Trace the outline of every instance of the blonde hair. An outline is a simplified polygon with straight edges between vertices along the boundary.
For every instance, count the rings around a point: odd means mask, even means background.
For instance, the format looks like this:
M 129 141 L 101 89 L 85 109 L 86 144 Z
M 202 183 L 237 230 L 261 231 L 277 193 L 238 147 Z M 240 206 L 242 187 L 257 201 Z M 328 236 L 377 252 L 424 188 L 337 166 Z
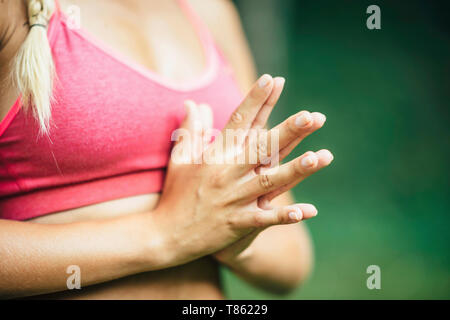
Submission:
M 49 129 L 49 122 L 51 114 L 51 104 L 53 96 L 54 65 L 49 42 L 47 36 L 47 26 L 55 7 L 54 0 L 26 0 L 28 15 L 28 20 L 30 27 L 29 32 L 24 42 L 20 48 L 15 58 L 12 76 L 16 87 L 21 95 L 22 103 L 25 109 L 31 108 L 34 117 L 38 120 L 41 133 L 48 133 Z

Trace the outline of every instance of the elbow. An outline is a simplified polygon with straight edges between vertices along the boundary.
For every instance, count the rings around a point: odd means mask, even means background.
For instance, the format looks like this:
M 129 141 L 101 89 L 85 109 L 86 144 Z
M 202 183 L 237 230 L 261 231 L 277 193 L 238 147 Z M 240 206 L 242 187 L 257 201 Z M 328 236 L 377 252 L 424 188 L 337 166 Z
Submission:
M 283 279 L 279 279 L 276 284 L 272 285 L 270 292 L 281 295 L 287 295 L 297 290 L 302 287 L 304 283 L 308 280 L 311 274 L 312 270 L 312 261 L 303 261 L 299 263 L 292 266 Z
M 264 284 L 262 284 L 263 289 L 267 292 L 278 295 L 288 295 L 302 287 L 302 286 L 309 278 L 313 269 L 313 258 L 312 253 L 309 249 L 306 253 L 304 250 L 298 251 L 296 255 L 291 255 L 290 259 L 295 258 L 290 262 L 278 266 L 278 272 L 271 272 L 270 276 L 266 276 L 265 279 Z
M 278 293 L 283 294 L 288 294 L 299 289 L 310 277 L 312 273 L 314 265 L 314 257 L 312 243 L 303 239 L 299 246 L 292 248 L 289 255 L 290 263 L 284 265 L 283 268 L 284 269 L 282 278 L 277 289 Z
M 297 266 L 294 271 L 293 269 L 291 280 L 286 284 L 285 289 L 285 294 L 291 293 L 293 291 L 303 286 L 303 285 L 310 277 L 313 268 L 312 259 L 309 258 L 307 261 L 303 261 L 297 265 Z

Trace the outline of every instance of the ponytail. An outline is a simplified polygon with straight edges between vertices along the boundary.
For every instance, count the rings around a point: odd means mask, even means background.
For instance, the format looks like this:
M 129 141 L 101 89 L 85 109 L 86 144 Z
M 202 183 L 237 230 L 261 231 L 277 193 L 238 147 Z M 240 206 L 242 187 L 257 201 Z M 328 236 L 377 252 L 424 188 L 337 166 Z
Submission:
M 13 77 L 17 88 L 21 96 L 23 106 L 27 109 L 31 107 L 33 115 L 39 123 L 41 133 L 47 134 L 49 130 L 49 122 L 51 114 L 51 103 L 53 99 L 53 90 L 54 66 L 50 47 L 47 36 L 47 26 L 54 9 L 54 0 L 25 0 L 28 8 L 28 20 L 30 27 L 29 32 L 25 40 L 17 54 L 13 71 Z

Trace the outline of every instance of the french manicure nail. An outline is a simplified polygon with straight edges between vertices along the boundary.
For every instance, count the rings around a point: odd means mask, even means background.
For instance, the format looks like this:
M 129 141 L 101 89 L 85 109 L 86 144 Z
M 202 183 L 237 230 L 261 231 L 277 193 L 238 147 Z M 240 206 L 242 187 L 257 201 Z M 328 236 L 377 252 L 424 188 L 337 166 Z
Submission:
M 290 212 L 289 213 L 289 218 L 292 220 L 296 220 L 296 221 L 300 220 L 299 217 L 298 213 L 297 213 L 293 211 L 292 211 Z
M 282 86 L 285 82 L 285 78 L 281 77 L 277 77 L 276 79 L 275 77 L 275 81 L 278 86 Z
M 314 164 L 314 160 L 312 156 L 308 156 L 304 158 L 303 158 L 301 162 L 301 165 L 304 167 L 310 167 Z
M 295 125 L 298 127 L 303 127 L 307 125 L 312 121 L 312 117 L 310 113 L 308 112 L 304 112 L 295 119 Z
M 269 82 L 271 80 L 271 76 L 267 74 L 262 75 L 258 81 L 258 86 L 261 88 L 265 87 Z

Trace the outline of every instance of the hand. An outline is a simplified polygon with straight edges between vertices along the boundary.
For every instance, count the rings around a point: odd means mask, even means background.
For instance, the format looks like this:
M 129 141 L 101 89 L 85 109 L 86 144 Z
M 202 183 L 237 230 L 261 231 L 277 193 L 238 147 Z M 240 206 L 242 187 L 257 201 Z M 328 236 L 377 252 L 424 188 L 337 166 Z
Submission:
M 269 170 L 279 169 L 272 174 L 258 174 L 254 171 L 267 159 L 279 153 L 280 157 L 285 157 L 314 126 L 315 118 L 324 121 L 323 115 L 302 112 L 292 117 L 268 132 L 266 144 L 258 142 L 256 151 L 251 148 L 253 140 L 247 136 L 239 149 L 257 161 L 240 163 L 236 160 L 241 153 L 235 153 L 233 148 L 222 153 L 218 152 L 224 143 L 223 139 L 218 139 L 207 145 L 207 149 L 198 148 L 212 124 L 211 110 L 205 105 L 196 106 L 194 102 L 187 102 L 186 107 L 188 112 L 182 128 L 190 134 L 190 139 L 184 137 L 174 146 L 174 150 L 194 150 L 192 157 L 183 163 L 170 159 L 165 184 L 159 205 L 154 213 L 163 234 L 167 235 L 168 253 L 175 264 L 190 261 L 202 256 L 216 252 L 259 229 L 274 225 L 295 223 L 313 216 L 309 206 L 300 204 L 275 208 L 264 208 L 264 202 L 269 200 L 281 190 L 290 188 L 308 176 L 331 162 L 332 158 L 330 151 L 309 152 L 290 162 Z M 248 95 L 234 113 L 222 133 L 225 137 L 227 129 L 237 130 L 243 128 L 245 133 L 252 128 L 264 126 L 272 108 L 278 99 L 281 90 L 273 90 L 278 80 L 265 75 L 253 87 Z M 263 156 L 269 142 L 278 135 L 279 148 Z M 215 153 L 231 161 L 211 163 L 200 160 L 214 158 Z
M 293 135 L 296 136 L 290 144 L 280 150 L 279 157 L 280 162 L 308 135 L 321 128 L 324 124 L 326 119 L 324 115 L 316 112 L 310 113 L 306 111 L 300 112 L 301 120 L 295 120 L 299 117 L 293 116 L 276 128 L 281 129 L 281 126 L 291 126 Z M 268 227 L 259 227 L 246 236 L 235 242 L 229 246 L 217 252 L 213 255 L 218 261 L 232 267 L 245 262 L 247 258 L 252 254 L 247 250 L 257 235 Z M 261 110 L 258 111 L 257 120 L 251 125 L 254 130 L 265 126 L 268 118 L 279 98 L 283 90 L 285 82 L 283 78 L 274 78 L 274 84 L 273 91 Z M 268 210 L 273 209 L 270 203 L 276 197 L 292 188 L 303 179 L 301 177 L 296 180 L 274 191 L 262 196 L 258 200 L 258 207 Z M 308 219 L 317 215 L 317 210 L 313 204 L 299 204 L 298 206 L 301 212 L 302 220 Z M 318 160 L 314 165 L 324 165 L 329 164 L 332 160 L 332 154 L 325 150 L 317 152 Z M 300 128 L 296 129 L 296 122 L 304 125 Z M 314 157 L 314 153 L 308 152 L 312 156 Z M 255 171 L 260 171 L 258 167 Z

